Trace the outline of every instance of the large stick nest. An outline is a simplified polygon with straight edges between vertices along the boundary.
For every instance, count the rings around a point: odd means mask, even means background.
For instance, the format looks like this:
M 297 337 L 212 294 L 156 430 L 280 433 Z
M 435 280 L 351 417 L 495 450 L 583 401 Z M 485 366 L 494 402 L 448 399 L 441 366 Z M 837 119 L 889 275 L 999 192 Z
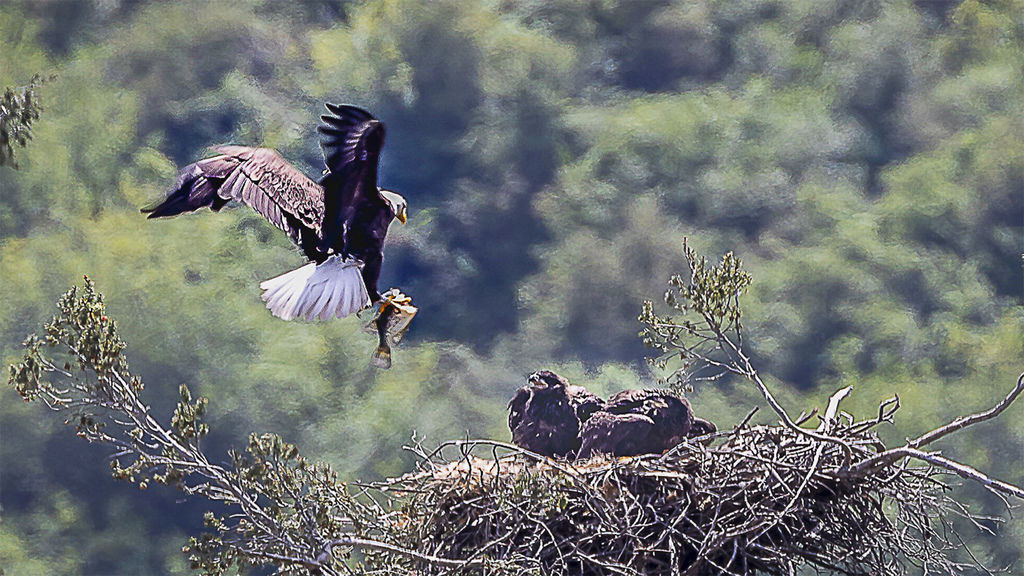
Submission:
M 756 574 L 789 575 L 806 566 L 848 574 L 901 574 L 911 565 L 926 565 L 941 572 L 957 573 L 967 566 L 949 558 L 949 549 L 963 547 L 952 530 L 951 517 L 956 514 L 940 477 L 945 472 L 928 466 L 899 465 L 854 478 L 842 477 L 852 457 L 863 457 L 881 448 L 866 424 L 850 424 L 830 432 L 835 442 L 822 441 L 782 426 L 743 426 L 726 434 L 718 444 L 684 443 L 665 455 L 612 459 L 601 457 L 569 464 L 518 450 L 503 457 L 478 458 L 472 454 L 483 446 L 494 451 L 510 447 L 492 442 L 453 442 L 423 457 L 419 471 L 373 487 L 400 498 L 400 512 L 390 519 L 393 544 L 431 556 L 467 560 L 469 565 L 501 573 L 646 574 Z M 382 552 L 368 556 L 368 567 L 409 563 L 409 559 Z M 417 565 L 423 574 L 450 571 L 453 567 Z

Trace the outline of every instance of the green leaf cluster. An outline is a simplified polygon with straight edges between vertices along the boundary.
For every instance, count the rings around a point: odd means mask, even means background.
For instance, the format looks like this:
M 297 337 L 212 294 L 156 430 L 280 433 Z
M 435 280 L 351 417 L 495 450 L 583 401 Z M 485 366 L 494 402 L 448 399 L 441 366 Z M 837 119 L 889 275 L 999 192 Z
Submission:
M 17 169 L 17 164 L 14 159 L 14 146 L 25 147 L 32 136 L 31 126 L 34 121 L 38 120 L 42 108 L 38 101 L 36 90 L 43 81 L 38 74 L 33 77 L 28 86 L 17 89 L 10 87 L 5 88 L 0 105 L 0 167 L 8 163 Z

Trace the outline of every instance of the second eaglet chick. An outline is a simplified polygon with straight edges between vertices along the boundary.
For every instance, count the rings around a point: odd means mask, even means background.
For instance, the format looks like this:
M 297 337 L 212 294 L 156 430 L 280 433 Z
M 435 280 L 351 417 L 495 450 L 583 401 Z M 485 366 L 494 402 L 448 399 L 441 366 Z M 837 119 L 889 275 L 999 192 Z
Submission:
M 644 389 L 640 390 L 627 390 L 616 394 L 609 398 L 602 411 L 596 413 L 583 425 L 580 433 L 581 447 L 578 454 L 579 458 L 588 458 L 598 453 L 616 456 L 634 456 L 644 454 L 660 454 L 680 443 L 689 436 L 693 422 L 692 410 L 687 400 L 668 391 Z

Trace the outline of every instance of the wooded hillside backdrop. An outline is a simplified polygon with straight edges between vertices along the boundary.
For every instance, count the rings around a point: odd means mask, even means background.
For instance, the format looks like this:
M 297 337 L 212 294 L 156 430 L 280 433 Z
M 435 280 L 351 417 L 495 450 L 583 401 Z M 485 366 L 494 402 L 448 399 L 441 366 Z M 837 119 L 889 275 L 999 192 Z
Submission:
M 1021 0 L 912 1 L 906 0 L 502 1 L 312 0 L 285 4 L 260 0 L 226 3 L 209 19 L 207 2 L 17 0 L 0 5 L 0 90 L 57 75 L 34 89 L 42 106 L 27 147 L 12 151 L 19 168 L 0 166 L 0 359 L 16 361 L 24 338 L 52 314 L 56 298 L 87 273 L 104 293 L 156 414 L 171 414 L 182 384 L 211 400 L 209 453 L 244 446 L 250 432 L 274 431 L 351 479 L 383 478 L 411 470 L 416 455 L 400 450 L 414 433 L 424 446 L 465 435 L 506 440 L 505 403 L 530 371 L 549 367 L 601 394 L 655 383 L 638 333 L 642 299 L 659 300 L 670 275 L 685 268 L 678 241 L 688 234 L 707 255 L 735 251 L 755 278 L 745 302 L 745 339 L 760 371 L 787 406 L 822 405 L 841 386 L 856 386 L 843 408 L 864 415 L 896 392 L 905 405 L 897 424 L 878 431 L 894 443 L 991 404 L 1016 379 L 1024 352 L 1024 20 Z M 258 281 L 293 268 L 297 257 L 285 238 L 248 209 L 148 223 L 137 209 L 162 197 L 180 167 L 221 143 L 273 146 L 311 175 L 322 165 L 312 128 L 324 100 L 365 105 L 389 125 L 380 180 L 409 200 L 409 225 L 391 230 L 382 281 L 415 295 L 420 311 L 389 372 L 372 370 L 365 361 L 374 341 L 357 322 L 285 323 L 269 316 L 258 296 Z M 185 574 L 184 535 L 200 531 L 204 502 L 184 501 L 170 491 L 142 495 L 110 480 L 103 448 L 84 445 L 8 390 L 0 404 L 0 565 L 7 574 Z M 1016 485 L 1024 484 L 1024 419 L 1017 414 L 975 427 L 942 450 Z M 689 394 L 702 415 L 721 423 L 737 422 L 761 399 L 753 389 L 726 380 Z M 1013 519 L 972 542 L 990 566 L 1023 566 L 1024 521 Z M 967 485 L 974 512 L 1002 514 L 999 498 Z

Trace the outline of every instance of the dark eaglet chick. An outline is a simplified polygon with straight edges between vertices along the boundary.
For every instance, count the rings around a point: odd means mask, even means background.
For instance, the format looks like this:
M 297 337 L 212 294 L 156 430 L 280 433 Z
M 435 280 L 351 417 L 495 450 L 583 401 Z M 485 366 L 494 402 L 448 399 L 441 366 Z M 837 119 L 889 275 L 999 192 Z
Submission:
M 542 370 L 528 376 L 528 385 L 519 389 L 509 404 L 509 426 L 514 444 L 527 450 L 551 457 L 571 457 L 579 448 L 579 434 L 581 425 L 603 406 L 602 400 L 583 387 L 570 385 L 566 379 L 550 371 Z
M 668 391 L 644 389 L 640 390 L 625 390 L 610 397 L 601 411 L 596 412 L 584 425 L 580 433 L 581 439 L 580 458 L 588 458 L 598 453 L 616 456 L 634 456 L 644 454 L 660 454 L 675 446 L 689 436 L 693 422 L 692 410 L 687 400 Z
M 381 294 L 378 289 L 385 236 L 394 218 L 405 224 L 408 204 L 401 195 L 378 187 L 378 163 L 385 136 L 385 126 L 369 112 L 355 106 L 326 104 L 329 113 L 322 116 L 318 131 L 326 169 L 318 184 L 291 165 L 273 149 L 238 146 L 214 146 L 217 155 L 186 166 L 180 173 L 174 188 L 160 204 L 142 210 L 152 218 L 171 216 L 208 207 L 217 212 L 231 201 L 245 203 L 283 231 L 303 252 L 310 264 L 261 283 L 262 297 L 272 314 L 285 320 L 300 318 L 308 320 L 344 317 L 371 305 L 379 304 L 373 323 L 380 342 L 372 363 L 385 369 L 390 366 L 389 336 L 398 338 L 417 310 L 396 288 Z

